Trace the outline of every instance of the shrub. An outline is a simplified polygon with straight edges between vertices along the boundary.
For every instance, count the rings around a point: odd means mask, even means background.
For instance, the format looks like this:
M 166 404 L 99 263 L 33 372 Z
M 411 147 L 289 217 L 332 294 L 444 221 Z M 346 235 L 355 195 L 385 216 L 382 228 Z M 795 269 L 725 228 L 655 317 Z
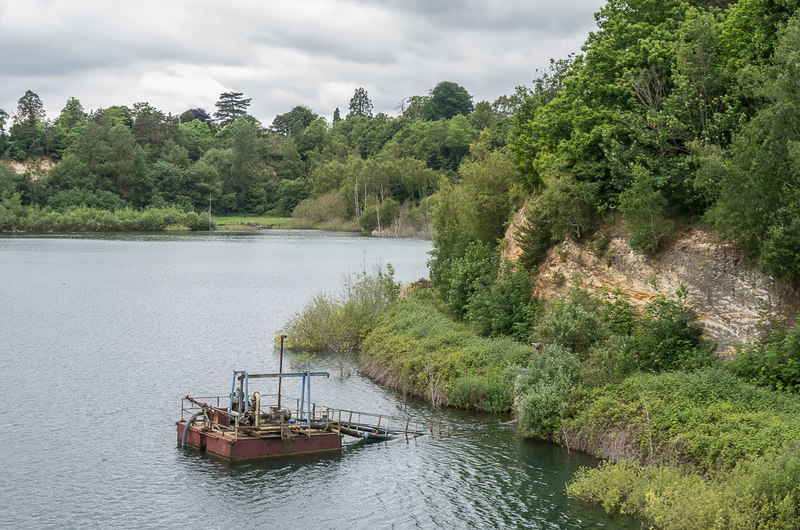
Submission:
M 596 342 L 606 340 L 612 334 L 612 328 L 606 314 L 602 309 L 603 305 L 603 300 L 580 288 L 576 288 L 571 290 L 565 298 L 551 302 L 546 308 L 540 320 L 536 323 L 533 335 L 534 341 L 546 344 L 559 344 L 585 358 L 591 348 Z
M 685 286 L 681 285 L 674 299 L 661 295 L 647 305 L 640 332 L 641 368 L 654 371 L 684 369 L 693 369 L 713 364 L 716 360 L 712 349 L 703 342 L 701 326 L 695 322 L 696 313 L 684 303 L 686 292 Z
M 336 220 L 341 224 L 343 220 L 347 218 L 347 203 L 338 191 L 334 190 L 316 198 L 303 200 L 294 210 L 293 217 L 304 220 L 314 226 L 319 226 L 326 222 L 330 223 Z
M 658 250 L 663 238 L 673 229 L 673 222 L 664 217 L 667 201 L 653 185 L 653 178 L 649 171 L 637 164 L 633 169 L 633 182 L 630 188 L 621 193 L 619 197 L 619 208 L 624 219 L 626 228 L 630 233 L 629 244 L 631 248 L 645 255 L 652 255 Z
M 715 477 L 707 477 L 676 467 L 644 467 L 639 464 L 625 461 L 613 464 L 607 462 L 594 469 L 581 468 L 567 486 L 567 494 L 579 500 L 600 504 L 607 512 L 637 516 L 656 528 L 694 529 L 703 528 L 747 529 L 756 528 L 797 528 L 800 524 L 800 460 L 796 450 L 783 450 L 743 460 L 731 471 L 722 473 Z
M 101 190 L 93 190 L 71 189 L 63 191 L 57 193 L 48 199 L 47 203 L 47 207 L 59 212 L 63 212 L 69 209 L 83 206 L 96 209 L 113 211 L 125 207 L 126 203 L 122 198 L 112 192 Z
M 488 245 L 473 242 L 467 245 L 464 250 L 451 257 L 448 263 L 441 264 L 437 285 L 440 297 L 446 302 L 448 307 L 454 316 L 459 319 L 465 319 L 470 301 L 477 291 L 484 289 L 492 283 L 496 278 L 498 262 L 497 255 Z
M 532 296 L 533 284 L 527 271 L 523 270 L 512 270 L 510 263 L 505 262 L 499 277 L 487 283 L 478 283 L 474 293 L 467 303 L 465 319 L 477 327 L 478 331 L 485 336 L 509 336 L 523 342 L 529 341 L 532 326 L 538 316 L 540 305 L 539 301 Z
M 346 278 L 342 292 L 337 296 L 329 294 L 318 294 L 306 305 L 302 311 L 292 316 L 284 327 L 288 339 L 286 344 L 289 348 L 312 352 L 329 352 L 344 354 L 355 352 L 376 322 L 377 317 L 389 307 L 390 302 L 396 299 L 399 293 L 399 286 L 393 279 L 394 271 L 390 264 L 385 272 L 378 267 L 371 276 L 364 270 Z
M 589 440 L 592 447 L 599 447 L 601 438 L 626 435 L 633 455 L 644 461 L 689 464 L 701 472 L 729 470 L 745 457 L 776 451 L 800 438 L 800 398 L 756 387 L 718 367 L 705 369 L 690 373 L 677 372 L 632 375 L 621 382 L 589 390 L 580 408 L 567 423 L 569 429 L 580 433 L 582 438 Z
M 524 435 L 542 439 L 557 439 L 559 430 L 567 414 L 570 394 L 580 380 L 581 366 L 577 356 L 568 348 L 558 343 L 546 345 L 541 353 L 532 358 L 515 382 L 515 411 L 518 417 L 520 430 Z
M 775 333 L 763 344 L 751 344 L 747 349 L 740 351 L 737 358 L 727 363 L 727 367 L 734 373 L 755 384 L 795 393 L 800 393 L 800 317 L 790 330 Z
M 469 373 L 460 377 L 454 382 L 450 397 L 450 404 L 455 407 L 466 408 L 473 408 L 490 412 L 506 412 L 512 408 L 512 386 L 508 377 L 503 377 L 498 374 L 490 374 L 483 376 L 474 376 Z

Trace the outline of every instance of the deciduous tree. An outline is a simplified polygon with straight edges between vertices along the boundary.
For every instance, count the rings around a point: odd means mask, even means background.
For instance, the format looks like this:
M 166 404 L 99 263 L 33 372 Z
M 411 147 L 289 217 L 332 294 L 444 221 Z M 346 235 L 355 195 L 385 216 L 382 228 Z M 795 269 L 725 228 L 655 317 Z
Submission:
M 426 120 L 437 120 L 443 118 L 449 119 L 459 114 L 467 116 L 472 112 L 473 108 L 472 96 L 468 93 L 466 89 L 453 82 L 443 81 L 436 85 L 430 92 L 430 96 L 425 102 L 423 109 L 423 115 Z

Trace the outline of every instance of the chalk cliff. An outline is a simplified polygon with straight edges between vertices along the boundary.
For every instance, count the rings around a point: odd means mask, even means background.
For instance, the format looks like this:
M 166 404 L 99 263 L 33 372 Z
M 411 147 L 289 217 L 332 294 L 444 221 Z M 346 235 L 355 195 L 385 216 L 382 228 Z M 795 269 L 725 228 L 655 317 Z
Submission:
M 746 262 L 732 244 L 722 241 L 712 231 L 696 228 L 677 235 L 656 255 L 648 257 L 636 253 L 628 246 L 625 232 L 619 225 L 606 227 L 580 244 L 569 239 L 550 249 L 540 265 L 534 295 L 545 300 L 554 299 L 577 275 L 585 288 L 594 291 L 604 288 L 623 290 L 634 305 L 644 305 L 660 293 L 672 294 L 683 284 L 688 288 L 687 302 L 698 314 L 708 340 L 715 343 L 719 352 L 731 352 L 734 344 L 758 338 L 758 324 L 766 318 L 782 318 L 793 323 L 800 312 L 800 292 L 760 271 Z M 525 218 L 520 212 L 507 231 L 503 247 L 505 255 L 515 261 L 521 252 L 513 235 Z

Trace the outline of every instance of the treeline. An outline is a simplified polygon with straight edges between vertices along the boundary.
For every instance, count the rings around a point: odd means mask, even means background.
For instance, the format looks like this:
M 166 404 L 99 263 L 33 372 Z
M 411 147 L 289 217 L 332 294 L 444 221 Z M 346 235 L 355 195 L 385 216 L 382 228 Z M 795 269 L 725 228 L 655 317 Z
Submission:
M 112 210 L 174 207 L 182 210 L 218 214 L 245 213 L 263 215 L 290 216 L 300 204 L 297 215 L 313 219 L 316 225 L 346 225 L 368 231 L 402 225 L 409 233 L 429 231 L 429 199 L 443 180 L 457 181 L 459 169 L 480 133 L 485 133 L 488 149 L 503 147 L 511 124 L 509 98 L 500 98 L 492 105 L 485 101 L 475 103 L 466 89 L 452 82 L 441 82 L 426 95 L 403 99 L 400 116 L 373 115 L 371 102 L 365 89 L 356 89 L 343 119 L 337 107 L 331 124 L 305 106 L 296 106 L 266 126 L 247 113 L 250 102 L 242 93 L 230 92 L 221 94 L 213 117 L 202 108 L 190 109 L 178 116 L 169 115 L 144 102 L 86 112 L 78 99 L 70 98 L 57 118 L 47 119 L 39 96 L 30 90 L 20 98 L 13 120 L 0 110 L 0 158 L 28 162 L 28 172 L 18 176 L 9 165 L 0 164 L 0 199 L 18 194 L 21 206 L 59 212 L 78 207 L 94 207 Z M 57 163 L 47 172 L 36 163 L 44 158 Z
M 694 223 L 706 223 L 739 245 L 747 257 L 773 276 L 793 282 L 800 280 L 800 169 L 798 152 L 800 105 L 796 87 L 800 81 L 800 25 L 797 1 L 739 0 L 684 1 L 610 0 L 597 14 L 598 29 L 588 37 L 580 54 L 556 61 L 529 86 L 517 89 L 515 112 L 508 143 L 518 173 L 514 180 L 530 198 L 526 207 L 527 226 L 518 236 L 523 248 L 523 265 L 534 268 L 549 247 L 566 237 L 585 239 L 611 213 L 621 213 L 633 248 L 648 255 L 656 252 L 673 231 Z M 501 232 L 485 223 L 474 230 L 460 230 L 464 223 L 445 220 L 457 216 L 467 221 L 483 201 L 465 188 L 442 194 L 448 215 L 442 215 L 435 238 L 437 255 L 445 267 L 452 257 L 463 256 L 470 240 L 494 246 Z M 510 186 L 490 197 L 502 204 L 516 195 Z

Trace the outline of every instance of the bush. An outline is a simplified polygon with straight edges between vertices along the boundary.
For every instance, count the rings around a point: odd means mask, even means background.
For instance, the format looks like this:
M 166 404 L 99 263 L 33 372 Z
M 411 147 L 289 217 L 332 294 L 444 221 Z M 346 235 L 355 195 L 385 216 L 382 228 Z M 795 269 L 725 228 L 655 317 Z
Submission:
M 520 431 L 526 436 L 547 440 L 559 439 L 559 431 L 563 426 L 563 421 L 566 417 L 570 400 L 570 394 L 580 381 L 581 365 L 577 357 L 571 350 L 560 344 L 556 343 L 545 346 L 539 355 L 533 356 L 516 381 L 514 390 L 516 396 L 514 408 L 518 418 Z
M 590 349 L 595 343 L 608 339 L 613 332 L 601 308 L 603 303 L 601 299 L 584 290 L 577 288 L 570 291 L 566 298 L 551 302 L 547 307 L 541 319 L 536 323 L 533 337 L 535 341 L 545 344 L 558 344 L 586 358 Z
M 741 459 L 781 449 L 785 445 L 800 439 L 800 398 L 756 387 L 718 367 L 700 370 L 692 373 L 674 372 L 658 374 L 635 374 L 618 383 L 590 390 L 574 415 L 567 423 L 569 429 L 588 441 L 591 448 L 601 447 L 603 439 L 627 436 L 627 440 L 616 439 L 616 443 L 630 447 L 627 456 L 650 462 L 689 464 L 701 472 L 716 472 L 732 469 Z
M 499 276 L 488 284 L 478 283 L 474 293 L 467 303 L 465 319 L 474 325 L 482 335 L 491 337 L 508 336 L 522 342 L 530 341 L 531 329 L 539 314 L 540 304 L 538 300 L 532 297 L 533 285 L 528 272 L 524 270 L 512 270 L 510 263 L 506 262 Z
M 800 317 L 793 328 L 786 331 L 780 331 L 776 333 L 764 344 L 751 344 L 747 349 L 740 351 L 737 358 L 728 362 L 726 366 L 734 373 L 755 384 L 795 393 L 800 393 Z
M 549 247 L 569 236 L 579 241 L 591 227 L 595 213 L 595 204 L 598 189 L 597 184 L 578 181 L 570 174 L 555 168 L 546 179 L 546 186 L 541 194 L 533 198 L 525 210 L 526 219 L 523 225 L 514 235 L 522 251 L 519 264 L 531 271 L 545 256 Z
M 512 385 L 508 377 L 503 377 L 499 374 L 488 374 L 484 376 L 474 376 L 467 373 L 456 380 L 450 393 L 450 405 L 466 409 L 473 408 L 490 412 L 506 412 L 512 408 Z
M 496 252 L 488 245 L 473 242 L 467 245 L 463 252 L 459 252 L 446 263 L 440 264 L 440 271 L 437 285 L 440 297 L 447 303 L 449 309 L 456 318 L 462 319 L 466 317 L 470 301 L 477 292 L 485 289 L 495 281 L 497 273 L 498 259 Z
M 47 203 L 47 207 L 51 209 L 62 213 L 71 208 L 82 207 L 87 207 L 95 209 L 114 211 L 125 207 L 127 204 L 122 198 L 112 192 L 101 190 L 96 190 L 92 191 L 77 189 L 71 189 L 57 193 L 48 199 Z
M 673 299 L 660 295 L 653 301 L 647 305 L 640 332 L 641 368 L 645 370 L 659 371 L 664 370 L 693 369 L 711 365 L 716 362 L 712 348 L 704 344 L 701 326 L 695 322 L 696 313 L 683 303 L 687 292 L 684 285 L 676 293 L 677 297 Z
M 613 464 L 607 462 L 594 469 L 581 468 L 567 486 L 567 493 L 576 499 L 599 504 L 608 512 L 639 517 L 656 528 L 694 529 L 699 528 L 749 529 L 754 528 L 797 528 L 800 524 L 800 459 L 796 450 L 783 450 L 743 460 L 732 470 L 711 478 L 671 466 L 659 467 L 643 467 L 639 464 L 625 461 Z
M 631 248 L 645 255 L 652 255 L 658 250 L 664 238 L 673 229 L 673 222 L 664 217 L 667 201 L 653 185 L 653 177 L 648 170 L 637 164 L 633 169 L 633 182 L 630 188 L 621 193 L 619 197 L 619 209 L 622 214 L 626 228 L 630 233 L 629 244 Z
M 357 351 L 369 331 L 374 327 L 376 320 L 399 295 L 399 286 L 393 279 L 394 269 L 388 264 L 386 272 L 378 267 L 371 276 L 366 270 L 346 278 L 342 292 L 337 296 L 326 294 L 318 294 L 306 305 L 302 311 L 296 314 L 285 324 L 284 329 L 288 339 L 286 344 L 289 348 L 311 352 L 330 352 L 338 354 L 348 354 Z
M 325 223 L 342 223 L 347 217 L 347 205 L 345 200 L 338 191 L 331 191 L 319 197 L 302 201 L 295 209 L 293 213 L 293 217 L 303 219 L 313 227 L 319 226 Z

